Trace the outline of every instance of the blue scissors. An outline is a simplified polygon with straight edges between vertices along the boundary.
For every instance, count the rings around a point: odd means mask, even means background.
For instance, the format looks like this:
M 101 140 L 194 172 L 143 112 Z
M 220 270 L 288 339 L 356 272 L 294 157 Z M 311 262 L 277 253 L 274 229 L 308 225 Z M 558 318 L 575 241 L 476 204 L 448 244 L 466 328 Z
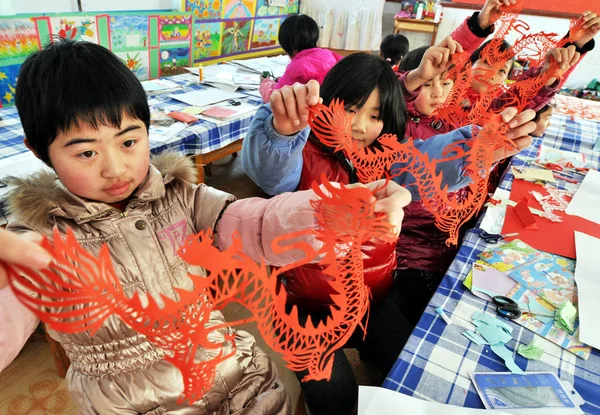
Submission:
M 234 100 L 230 99 L 232 100 L 228 100 L 227 103 L 232 106 L 240 106 L 242 102 Z
M 505 296 L 494 296 L 492 299 L 494 304 L 497 306 L 496 310 L 498 314 L 502 316 L 512 320 L 517 319 L 523 314 L 517 302 Z
M 501 240 L 518 235 L 518 233 L 502 234 L 491 234 L 485 231 L 486 230 L 481 230 L 479 234 L 479 237 L 483 239 L 486 243 L 492 244 L 496 244 Z

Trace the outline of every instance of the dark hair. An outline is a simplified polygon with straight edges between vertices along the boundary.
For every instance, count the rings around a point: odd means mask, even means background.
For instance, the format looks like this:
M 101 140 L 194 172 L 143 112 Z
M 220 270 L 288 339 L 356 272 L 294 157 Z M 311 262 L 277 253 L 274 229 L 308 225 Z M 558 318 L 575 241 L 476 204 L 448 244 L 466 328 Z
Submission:
M 429 46 L 424 46 L 415 49 L 409 52 L 402 60 L 399 66 L 399 71 L 409 71 L 414 70 L 418 68 L 421 62 L 424 55 L 429 48 Z
M 150 113 L 145 92 L 140 82 L 133 73 L 119 58 L 104 47 L 88 42 L 55 39 L 42 50 L 31 54 L 25 61 L 20 70 L 16 90 L 16 104 L 26 138 L 38 157 L 50 166 L 48 148 L 59 133 L 87 124 L 94 128 L 98 128 L 103 125 L 119 128 L 124 114 L 143 121 L 148 129 L 150 122 Z
M 550 109 L 552 109 L 556 107 L 556 104 L 553 100 L 546 105 L 537 111 L 535 116 L 533 120 L 531 121 L 536 122 L 540 119 L 541 115 L 542 115 Z
M 392 65 L 397 65 L 401 61 L 404 56 L 406 56 L 409 50 L 409 42 L 407 38 L 403 35 L 399 34 L 390 34 L 383 39 L 380 46 L 380 52 L 383 59 L 387 61 Z
M 306 15 L 300 14 L 292 14 L 286 18 L 280 27 L 278 35 L 279 42 L 284 51 L 291 57 L 300 51 L 317 47 L 317 43 L 319 36 L 319 27 L 314 19 Z
M 379 112 L 384 124 L 382 134 L 396 134 L 400 141 L 404 138 L 406 121 L 405 104 L 400 85 L 394 72 L 388 63 L 376 56 L 364 53 L 356 53 L 348 56 L 339 61 L 327 74 L 321 87 L 321 96 L 325 105 L 329 105 L 331 101 L 337 98 L 342 101 L 347 107 L 352 106 L 362 107 L 368 99 L 372 92 L 377 88 L 380 98 L 380 107 Z
M 471 64 L 475 64 L 475 62 L 479 60 L 482 52 L 487 45 L 495 39 L 492 39 L 485 42 L 477 49 L 473 52 L 470 58 Z M 502 41 L 499 45 L 499 51 L 504 52 L 511 48 L 511 46 L 506 40 L 502 40 Z M 511 59 L 511 64 L 509 69 L 508 74 L 512 71 L 515 61 L 514 55 Z

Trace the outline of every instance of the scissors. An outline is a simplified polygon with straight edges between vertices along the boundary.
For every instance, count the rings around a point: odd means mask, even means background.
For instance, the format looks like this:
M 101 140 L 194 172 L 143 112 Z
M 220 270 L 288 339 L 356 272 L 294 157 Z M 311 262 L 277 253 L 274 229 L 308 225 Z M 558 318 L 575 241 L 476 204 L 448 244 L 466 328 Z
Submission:
M 241 104 L 241 102 L 240 101 L 232 100 L 228 100 L 227 103 L 232 106 L 240 106 Z
M 0 180 L 0 188 L 2 188 L 7 187 L 7 183 L 3 180 Z
M 519 235 L 517 234 L 519 233 L 501 234 L 491 234 L 485 231 L 486 230 L 481 230 L 480 234 L 479 232 L 479 237 L 485 241 L 486 243 L 493 244 L 497 244 L 500 240 Z
M 494 296 L 492 299 L 494 304 L 497 306 L 496 310 L 498 314 L 509 319 L 517 319 L 523 314 L 517 302 L 505 296 Z

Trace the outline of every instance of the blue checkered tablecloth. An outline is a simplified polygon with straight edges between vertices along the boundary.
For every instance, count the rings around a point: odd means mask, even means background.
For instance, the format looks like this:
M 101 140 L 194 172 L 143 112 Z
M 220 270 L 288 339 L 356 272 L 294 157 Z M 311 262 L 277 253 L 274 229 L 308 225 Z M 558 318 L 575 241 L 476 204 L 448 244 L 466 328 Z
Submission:
M 504 372 L 508 371 L 503 362 L 486 346 L 479 346 L 461 335 L 467 329 L 473 329 L 471 318 L 474 311 L 485 311 L 495 315 L 495 310 L 487 302 L 472 295 L 462 284 L 477 256 L 489 246 L 472 231 L 468 231 L 458 253 L 394 366 L 385 379 L 383 387 L 423 399 L 464 407 L 483 408 L 482 403 L 469 377 L 470 373 L 487 371 Z M 541 361 L 530 361 L 515 353 L 518 345 L 531 343 L 534 336 L 532 332 L 514 323 L 508 322 L 514 327 L 513 340 L 507 344 L 513 355 L 518 366 L 529 372 L 548 371 L 556 373 L 560 378 L 573 384 L 587 403 L 581 408 L 587 413 L 600 415 L 600 352 L 594 348 L 588 361 L 581 359 L 544 339 L 537 338 L 546 351 Z M 526 157 L 534 157 L 542 143 L 559 149 L 584 153 L 596 170 L 600 165 L 600 152 L 593 153 L 592 148 L 600 134 L 600 123 L 578 119 L 574 121 L 564 115 L 553 115 L 551 126 L 543 139 L 536 140 L 532 146 L 521 154 Z M 514 179 L 508 168 L 499 187 L 509 191 Z M 434 311 L 440 305 L 451 319 L 453 324 L 447 325 Z M 511 163 L 519 165 L 524 163 L 515 157 Z

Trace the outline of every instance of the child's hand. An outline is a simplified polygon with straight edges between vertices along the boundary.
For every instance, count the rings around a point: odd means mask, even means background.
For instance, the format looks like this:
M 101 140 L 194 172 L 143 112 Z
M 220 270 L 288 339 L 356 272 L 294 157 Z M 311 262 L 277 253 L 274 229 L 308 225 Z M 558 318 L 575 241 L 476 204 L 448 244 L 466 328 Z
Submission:
M 521 151 L 531 145 L 533 139 L 528 135 L 536 130 L 536 124 L 532 121 L 535 117 L 535 111 L 529 109 L 519 113 L 517 109 L 512 107 L 506 109 L 501 113 L 502 119 L 504 122 L 508 123 L 509 129 L 506 134 L 507 138 L 511 139 L 516 148 L 511 150 L 500 148 L 494 152 L 494 162 L 496 162 L 519 153 Z
M 270 98 L 270 103 L 273 114 L 273 126 L 278 133 L 282 135 L 292 135 L 300 131 L 308 126 L 308 107 L 323 101 L 320 97 L 320 85 L 316 80 L 312 80 L 305 84 L 296 83 L 291 86 L 286 86 L 273 92 Z
M 549 70 L 552 60 L 556 61 L 559 66 L 559 70 L 557 75 L 562 75 L 580 60 L 580 53 L 576 51 L 576 47 L 572 45 L 566 48 L 556 48 L 552 49 L 546 53 L 544 65 L 541 73 L 544 73 Z M 551 77 L 546 84 L 548 86 L 553 84 L 557 78 Z
M 40 240 L 39 235 L 33 233 L 22 235 L 7 231 L 4 229 L 0 229 L 0 289 L 4 288 L 8 283 L 7 276 L 7 272 L 2 263 L 8 264 L 23 265 L 33 268 L 39 269 L 47 267 L 50 263 L 53 257 L 36 242 Z
M 418 68 L 408 74 L 406 78 L 406 87 L 409 91 L 413 91 L 426 82 L 431 80 L 448 69 L 452 62 L 452 54 L 464 52 L 462 46 L 451 37 L 449 36 L 437 45 L 429 48 L 428 48 L 424 55 Z
M 478 16 L 478 23 L 481 29 L 486 29 L 490 26 L 496 22 L 501 15 L 500 7 L 504 6 L 508 7 L 517 3 L 517 0 L 487 0 L 485 3 Z
M 587 11 L 582 14 L 581 18 L 584 20 L 583 28 L 585 31 L 583 35 L 578 40 L 574 42 L 576 46 L 581 48 L 592 39 L 600 32 L 600 16 L 597 16 L 597 14 L 590 11 Z

